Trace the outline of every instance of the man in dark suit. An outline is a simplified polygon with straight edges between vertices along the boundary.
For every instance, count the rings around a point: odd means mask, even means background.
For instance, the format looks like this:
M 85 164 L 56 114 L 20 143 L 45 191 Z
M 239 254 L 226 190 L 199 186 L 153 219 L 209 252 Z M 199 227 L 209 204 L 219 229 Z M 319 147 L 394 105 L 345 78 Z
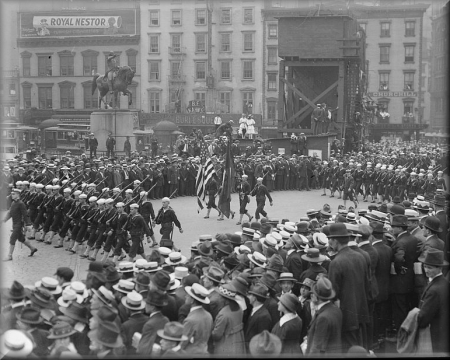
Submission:
M 142 333 L 144 325 L 149 320 L 148 316 L 143 313 L 145 307 L 145 303 L 141 294 L 134 292 L 132 292 L 126 295 L 128 296 L 122 298 L 122 303 L 124 307 L 128 309 L 129 315 L 128 319 L 122 324 L 121 329 L 121 333 L 125 348 L 128 355 L 136 355 L 136 349 L 132 347 L 132 338 L 135 332 Z M 139 306 L 135 306 L 140 302 L 141 303 Z
M 378 262 L 374 272 L 378 287 L 378 294 L 375 298 L 374 313 L 374 323 L 373 332 L 374 336 L 373 341 L 376 342 L 381 337 L 385 337 L 385 332 L 390 323 L 389 318 L 390 311 L 389 310 L 389 286 L 390 272 L 392 253 L 392 249 L 383 242 L 383 235 L 385 231 L 382 223 L 376 222 L 371 222 L 370 225 L 373 230 L 372 234 L 373 238 L 372 245 L 378 254 Z
M 104 173 L 104 175 L 106 179 L 104 183 L 105 187 L 107 187 L 110 189 L 114 188 L 115 187 L 114 180 L 114 176 L 113 165 L 110 163 L 109 163 Z
M 248 298 L 252 306 L 252 310 L 248 319 L 244 325 L 244 335 L 247 348 L 251 339 L 256 335 L 266 330 L 270 332 L 272 320 L 270 315 L 267 309 L 264 304 L 268 296 L 269 289 L 263 284 L 257 283 L 251 287 L 248 293 Z
M 316 307 L 316 312 L 309 327 L 307 338 L 307 347 L 305 355 L 310 356 L 335 356 L 342 352 L 341 337 L 341 331 L 343 318 L 341 310 L 331 301 L 336 295 L 333 289 L 331 281 L 321 274 L 316 282 L 313 286 L 311 296 L 312 301 Z
M 421 256 L 419 259 L 423 264 L 425 273 L 429 280 L 429 283 L 422 296 L 419 305 L 418 324 L 419 328 L 424 328 L 430 325 L 431 338 L 433 353 L 447 353 L 450 351 L 449 340 L 450 333 L 449 328 L 449 309 L 448 305 L 449 299 L 449 283 L 444 277 L 442 273 L 442 267 L 449 264 L 444 259 L 444 255 L 443 251 L 432 248 L 430 248 L 425 256 Z
M 391 260 L 395 270 L 395 274 L 391 274 L 390 281 L 391 300 L 393 319 L 395 329 L 398 330 L 405 319 L 408 313 L 416 304 L 414 293 L 414 263 L 417 259 L 418 255 L 417 250 L 417 239 L 407 231 L 407 215 L 393 215 L 391 222 L 391 226 L 396 239 L 391 246 L 393 255 Z
M 367 346 L 364 342 L 364 333 L 369 322 L 369 314 L 367 294 L 370 292 L 370 288 L 367 263 L 363 255 L 349 248 L 348 244 L 351 235 L 347 230 L 344 223 L 336 223 L 330 225 L 329 245 L 337 253 L 334 259 L 329 263 L 328 274 L 330 279 L 336 292 L 336 296 L 340 304 L 339 306 L 343 314 L 342 333 L 342 347 L 345 353 L 352 346 Z
M 439 238 L 438 235 L 442 230 L 441 223 L 439 219 L 435 216 L 428 216 L 424 222 L 423 234 L 426 239 L 421 250 L 421 255 L 425 255 L 425 254 L 430 248 L 434 248 L 439 250 L 444 251 L 445 244 L 444 241 Z
M 105 167 L 100 165 L 99 170 L 96 174 L 96 176 L 95 181 L 97 185 L 96 188 L 97 191 L 100 192 L 106 187 L 106 182 L 107 180 L 105 174 Z

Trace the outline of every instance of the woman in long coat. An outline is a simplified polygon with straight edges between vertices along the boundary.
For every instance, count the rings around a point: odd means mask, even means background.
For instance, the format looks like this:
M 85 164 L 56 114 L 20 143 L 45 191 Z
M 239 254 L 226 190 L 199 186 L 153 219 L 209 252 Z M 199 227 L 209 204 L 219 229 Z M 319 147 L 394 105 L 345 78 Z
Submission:
M 243 328 L 243 312 L 235 299 L 236 297 L 236 288 L 231 284 L 226 284 L 215 290 L 225 299 L 226 305 L 221 309 L 215 319 L 212 333 L 212 337 L 214 344 L 214 354 L 221 356 L 231 356 L 233 357 L 245 355 L 245 342 Z
M 301 341 L 302 321 L 296 312 L 299 304 L 298 298 L 294 295 L 290 293 L 286 293 L 279 298 L 278 309 L 283 315 L 275 325 L 272 330 L 272 334 L 277 335 L 282 342 L 282 354 L 288 354 L 297 355 L 301 353 L 300 346 Z

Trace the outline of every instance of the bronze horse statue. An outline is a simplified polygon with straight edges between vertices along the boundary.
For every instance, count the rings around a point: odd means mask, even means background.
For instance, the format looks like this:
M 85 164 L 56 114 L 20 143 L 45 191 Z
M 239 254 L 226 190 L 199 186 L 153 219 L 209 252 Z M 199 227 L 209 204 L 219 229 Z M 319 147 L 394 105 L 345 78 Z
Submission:
M 127 88 L 131 83 L 135 73 L 131 67 L 125 65 L 120 67 L 116 70 L 117 74 L 113 80 L 113 88 L 114 98 L 113 107 L 117 109 L 118 100 L 118 96 L 121 91 L 123 95 L 127 95 L 129 99 L 128 104 L 132 105 L 132 94 Z M 108 105 L 104 98 L 109 91 L 108 78 L 98 73 L 94 75 L 92 86 L 92 96 L 97 88 L 99 89 L 100 97 L 98 105 L 100 109 L 102 100 L 107 110 Z

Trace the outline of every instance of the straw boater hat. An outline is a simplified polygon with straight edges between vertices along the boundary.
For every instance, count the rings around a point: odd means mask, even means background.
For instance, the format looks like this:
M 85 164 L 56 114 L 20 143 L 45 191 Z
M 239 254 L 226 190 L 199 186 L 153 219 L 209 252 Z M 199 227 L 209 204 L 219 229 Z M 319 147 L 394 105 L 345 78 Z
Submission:
M 286 281 L 296 282 L 297 280 L 294 278 L 293 273 L 287 272 L 285 273 L 281 273 L 278 279 L 277 278 L 277 282 Z
M 145 301 L 143 300 L 143 296 L 135 291 L 133 291 L 129 293 L 124 297 L 121 299 L 122 305 L 131 310 L 136 311 L 141 310 L 145 308 Z
M 31 354 L 33 350 L 33 343 L 31 339 L 23 332 L 19 330 L 7 330 L 4 334 L 0 336 L 0 357 L 17 358 L 24 358 Z
M 255 251 L 253 254 L 247 254 L 248 257 L 250 261 L 254 264 L 259 267 L 265 268 L 267 264 L 266 263 L 267 260 L 265 256 L 260 253 Z
M 193 298 L 198 301 L 204 304 L 210 304 L 209 293 L 204 287 L 197 283 L 195 283 L 191 285 L 193 286 L 186 286 L 185 289 L 186 293 Z
M 60 294 L 62 292 L 62 288 L 59 284 L 58 280 L 54 278 L 50 277 L 44 277 L 40 280 L 35 283 L 35 288 L 42 287 L 49 291 L 51 294 L 56 295 Z

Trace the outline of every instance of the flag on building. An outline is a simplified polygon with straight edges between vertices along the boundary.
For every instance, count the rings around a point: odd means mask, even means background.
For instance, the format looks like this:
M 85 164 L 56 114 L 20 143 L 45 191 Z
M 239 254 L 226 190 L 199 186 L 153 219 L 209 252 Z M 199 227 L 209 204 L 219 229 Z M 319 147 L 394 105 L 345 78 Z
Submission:
M 199 210 L 204 208 L 204 201 L 206 196 L 205 187 L 208 182 L 215 172 L 214 165 L 211 159 L 207 158 L 204 164 L 199 166 L 198 172 L 197 174 L 196 181 L 197 201 L 199 206 Z
M 224 170 L 223 172 L 222 189 L 219 198 L 218 207 L 223 214 L 228 218 L 229 218 L 231 211 L 230 207 L 231 199 L 231 195 L 234 177 L 234 165 L 233 156 L 231 152 L 231 140 L 229 137 L 228 139 L 226 157 Z

